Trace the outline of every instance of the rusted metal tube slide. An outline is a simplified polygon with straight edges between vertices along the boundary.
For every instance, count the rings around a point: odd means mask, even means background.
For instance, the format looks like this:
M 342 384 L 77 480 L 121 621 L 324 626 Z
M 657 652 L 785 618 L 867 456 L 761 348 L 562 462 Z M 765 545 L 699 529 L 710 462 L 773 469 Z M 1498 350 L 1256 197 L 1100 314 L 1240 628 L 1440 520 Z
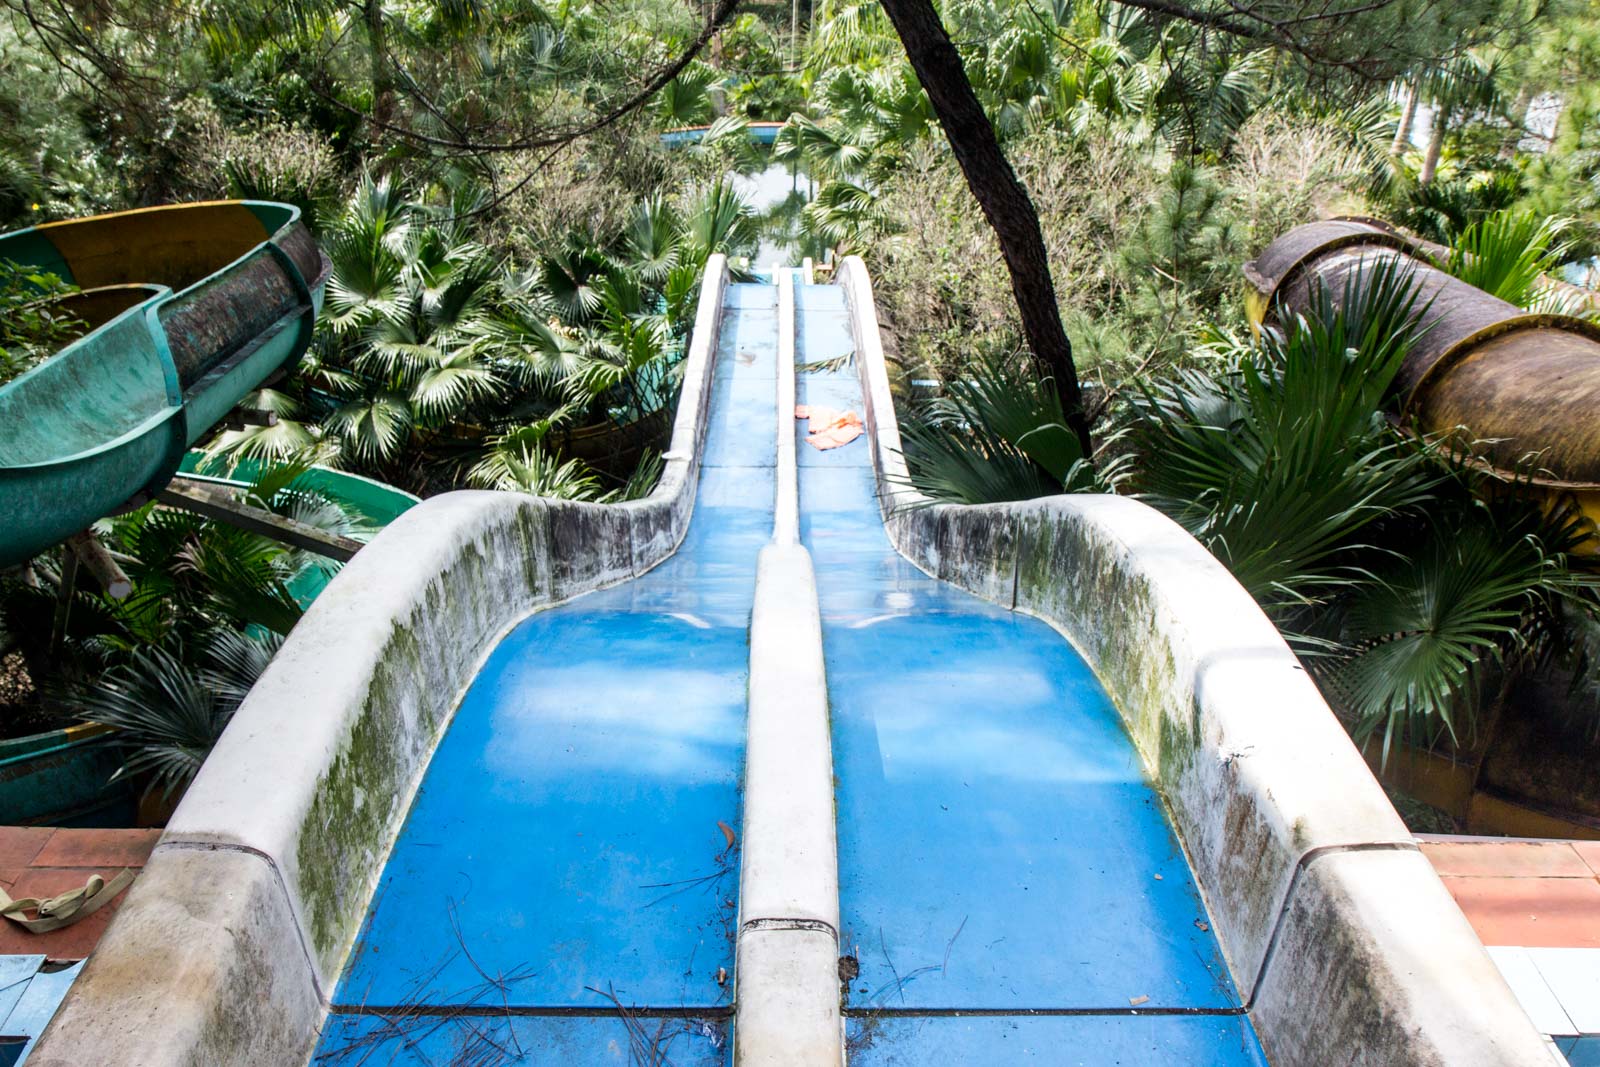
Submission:
M 1442 249 L 1416 240 L 1374 219 L 1333 219 L 1297 227 L 1277 239 L 1243 270 L 1249 284 L 1247 303 L 1252 324 L 1272 323 L 1281 311 L 1305 313 L 1317 288 L 1325 286 L 1336 303 L 1352 273 L 1388 258 L 1411 260 L 1428 329 L 1410 353 L 1394 384 L 1404 412 L 1423 433 L 1446 433 L 1463 426 L 1471 434 L 1478 457 L 1500 474 L 1520 476 L 1556 494 L 1571 493 L 1587 517 L 1600 525 L 1600 329 L 1588 321 L 1568 316 L 1529 313 L 1449 275 L 1440 266 Z

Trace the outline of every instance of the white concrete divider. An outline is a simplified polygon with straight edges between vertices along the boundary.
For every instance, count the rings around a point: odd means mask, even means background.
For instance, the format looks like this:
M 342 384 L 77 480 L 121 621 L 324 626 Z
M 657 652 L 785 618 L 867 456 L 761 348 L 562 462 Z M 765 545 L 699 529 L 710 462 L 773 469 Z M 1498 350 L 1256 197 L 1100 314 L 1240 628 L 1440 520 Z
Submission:
M 1168 808 L 1213 919 L 1213 928 L 1270 1061 L 1279 1067 L 1321 1067 L 1325 1064 L 1550 1067 L 1549 1051 L 1384 796 L 1364 762 L 1277 630 L 1222 565 L 1173 521 L 1129 497 L 1077 495 L 978 507 L 935 505 L 911 486 L 905 467 L 869 278 L 859 257 L 846 257 L 837 273 L 849 305 L 884 518 L 897 549 L 926 573 L 1051 624 L 1082 653 L 1109 693 Z
M 777 367 L 778 473 L 773 541 L 760 554 L 752 620 L 749 699 L 736 978 L 734 1067 L 839 1067 L 844 1057 L 838 964 L 838 882 L 830 734 L 818 595 L 809 552 L 798 542 L 794 405 L 795 323 L 792 269 L 779 270 L 779 337 Z
M 480 665 L 505 633 L 533 611 L 646 572 L 677 549 L 693 511 L 727 270 L 721 255 L 708 260 L 684 371 L 684 384 L 660 483 L 646 499 L 615 506 L 552 501 L 521 494 L 463 491 L 433 497 L 407 512 L 355 556 L 313 604 L 239 710 L 179 806 L 154 854 L 30 1058 L 33 1066 L 296 1064 L 310 1056 L 333 989 L 428 761 Z
M 776 365 L 777 382 L 776 491 L 773 541 L 777 544 L 798 544 L 798 493 L 795 418 L 796 396 L 795 366 L 796 362 L 795 349 L 797 337 L 793 270 L 781 267 L 777 272 L 779 293 L 777 318 L 778 338 Z

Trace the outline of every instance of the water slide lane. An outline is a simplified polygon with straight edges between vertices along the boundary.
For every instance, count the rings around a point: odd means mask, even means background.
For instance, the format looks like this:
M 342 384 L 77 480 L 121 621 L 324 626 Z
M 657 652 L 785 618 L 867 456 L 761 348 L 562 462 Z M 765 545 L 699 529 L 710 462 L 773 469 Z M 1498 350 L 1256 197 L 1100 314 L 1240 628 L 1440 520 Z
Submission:
M 852 1065 L 981 1063 L 1254 1065 L 1265 1063 L 1238 1001 L 1185 859 L 1120 720 L 1092 672 L 1066 641 L 1046 624 L 999 608 L 922 574 L 894 551 L 882 526 L 866 438 L 833 452 L 799 446 L 802 539 L 814 556 L 822 616 L 836 766 L 842 950 L 858 959 L 860 973 L 849 985 L 849 1057 Z M 843 291 L 833 285 L 797 289 L 800 364 L 830 360 L 852 351 Z M 862 411 L 859 380 L 854 366 L 800 374 L 799 402 Z
M 726 291 L 703 464 L 692 522 L 680 550 L 644 577 L 530 616 L 497 645 L 472 685 L 427 770 L 339 987 L 316 1063 L 631 1063 L 662 1053 L 682 1067 L 727 1060 L 739 865 L 720 824 L 738 832 L 744 752 L 749 623 L 757 555 L 771 535 L 774 493 L 776 286 L 732 284 Z

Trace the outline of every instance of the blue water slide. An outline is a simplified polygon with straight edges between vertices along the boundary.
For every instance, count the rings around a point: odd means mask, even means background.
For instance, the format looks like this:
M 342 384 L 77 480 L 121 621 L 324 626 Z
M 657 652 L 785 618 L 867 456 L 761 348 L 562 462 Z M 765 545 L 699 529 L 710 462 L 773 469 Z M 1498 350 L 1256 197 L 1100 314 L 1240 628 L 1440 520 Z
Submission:
M 401 515 L 330 582 L 241 707 L 35 1052 L 35 1067 L 83 1063 L 552 1064 L 803 1065 L 1116 1064 L 1311 1067 L 1325 1063 L 1549 1065 L 1547 1051 L 1283 641 L 1225 571 L 1177 527 L 1133 500 L 1058 498 L 995 509 L 937 509 L 896 478 L 897 436 L 870 296 L 855 259 L 835 287 L 783 268 L 769 284 L 731 284 L 717 256 L 704 281 L 663 481 L 646 500 L 611 507 L 474 491 L 432 497 Z M 838 448 L 814 448 L 790 409 L 796 404 L 860 414 L 867 432 Z

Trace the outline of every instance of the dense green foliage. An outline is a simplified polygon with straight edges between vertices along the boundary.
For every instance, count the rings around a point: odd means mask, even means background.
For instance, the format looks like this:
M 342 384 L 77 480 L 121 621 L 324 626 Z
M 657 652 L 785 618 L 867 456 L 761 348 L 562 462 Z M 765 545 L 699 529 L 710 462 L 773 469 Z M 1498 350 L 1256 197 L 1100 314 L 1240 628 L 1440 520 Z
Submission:
M 34 367 L 79 334 L 83 323 L 59 305 L 58 299 L 76 290 L 54 274 L 37 271 L 0 258 L 0 385 Z
M 1404 279 L 1384 275 L 1342 316 L 1328 309 L 1247 341 L 1240 265 L 1285 229 L 1323 215 L 1382 215 L 1450 248 L 1440 265 L 1510 302 L 1534 310 L 1593 315 L 1583 295 L 1548 284 L 1600 249 L 1593 150 L 1595 11 L 1593 4 L 1463 4 L 1432 14 L 1388 4 L 1287 41 L 1255 22 L 1255 35 L 1152 14 L 1137 3 L 969 4 L 951 0 L 939 6 L 1012 163 L 1034 197 L 1101 450 L 1094 464 L 1064 468 L 1045 446 L 1059 439 L 1060 403 L 1030 367 L 1000 250 L 951 158 L 886 21 L 874 4 L 819 4 L 809 43 L 811 103 L 779 140 L 824 180 L 806 221 L 832 248 L 867 255 L 894 356 L 918 400 L 903 405 L 902 428 L 912 480 L 936 499 L 980 503 L 1066 491 L 1134 491 L 1173 516 L 1211 548 L 1283 627 L 1358 738 L 1468 743 L 1521 676 L 1553 669 L 1570 672 L 1579 692 L 1592 692 L 1595 661 L 1580 654 L 1597 618 L 1587 555 L 1574 555 L 1587 527 L 1514 479 L 1498 484 L 1464 460 L 1466 442 L 1418 440 L 1399 427 L 1388 387 L 1415 332 Z M 1600 725 L 1593 700 L 1576 697 L 1576 714 Z M 1290 19 L 1299 8 L 1280 4 L 1267 17 Z
M 1230 568 L 1295 643 L 1360 741 L 1379 733 L 1386 755 L 1394 742 L 1468 738 L 1482 725 L 1489 705 L 1522 671 L 1542 665 L 1572 641 L 1569 611 L 1592 617 L 1599 606 L 1590 579 L 1569 565 L 1586 531 L 1564 506 L 1550 513 L 1530 486 L 1481 473 L 1453 451 L 1464 442 L 1417 439 L 1391 420 L 1390 384 L 1419 332 L 1417 299 L 1407 275 L 1388 262 L 1357 275 L 1337 306 L 1326 292 L 1284 332 L 1266 331 L 1257 343 L 1222 345 L 1219 367 L 1184 371 L 1152 383 L 1134 405 L 1135 490 L 1184 525 Z
M 1466 441 L 1417 439 L 1399 421 L 1387 388 L 1417 329 L 1408 279 L 1391 271 L 1275 332 L 1248 336 L 1239 266 L 1284 229 L 1323 215 L 1377 214 L 1447 246 L 1446 269 L 1529 310 L 1590 314 L 1585 297 L 1548 279 L 1582 280 L 1600 246 L 1600 11 L 1591 0 L 1386 0 L 1328 18 L 1326 4 L 943 0 L 937 5 L 1005 151 L 1036 205 L 1100 454 L 1085 458 L 1052 383 L 1031 366 L 1001 254 L 889 22 L 874 1 L 722 6 L 673 0 L 429 3 L 322 0 L 102 5 L 91 20 L 65 0 L 0 1 L 0 228 L 172 199 L 252 195 L 301 205 L 335 267 L 314 348 L 294 374 L 251 397 L 278 421 L 218 434 L 207 447 L 291 473 L 310 461 L 357 470 L 426 494 L 467 485 L 597 501 L 637 498 L 655 483 L 700 269 L 713 250 L 751 256 L 761 240 L 821 261 L 854 251 L 867 256 L 907 403 L 901 417 L 912 479 L 935 498 L 978 503 L 1078 490 L 1137 492 L 1207 543 L 1284 629 L 1355 734 L 1429 743 L 1472 734 L 1519 676 L 1559 669 L 1572 677 L 1576 715 L 1594 717 L 1600 627 L 1577 518 L 1541 507 L 1517 478 L 1494 482 L 1463 459 Z M 285 583 L 304 557 L 194 517 L 148 508 L 102 525 L 137 587 L 123 604 L 81 588 L 63 625 L 54 612 L 63 566 L 53 555 L 6 579 L 0 643 L 55 695 L 100 678 L 90 703 L 133 742 L 131 769 L 163 789 L 183 783 L 238 701 L 203 693 L 266 662 L 236 643 L 287 630 L 299 613 Z M 73 334 L 45 297 L 58 285 L 0 273 L 0 378 L 26 367 Z M 746 137 L 749 120 L 783 121 L 772 157 L 795 170 L 792 195 L 758 219 L 735 187 L 773 162 Z M 349 516 L 268 480 L 255 501 L 346 530 Z M 710 124 L 699 143 L 665 152 L 661 130 Z
M 97 532 L 133 582 L 132 595 L 117 601 L 95 588 L 83 570 L 65 601 L 60 597 L 67 557 L 42 556 L 18 572 L 0 576 L 0 634 L 33 681 L 31 699 L 12 712 L 21 719 L 8 727 L 40 729 L 85 715 L 104 722 L 102 702 L 119 703 L 126 717 L 142 715 L 142 732 L 194 738 L 193 705 L 175 706 L 180 690 L 141 677 L 148 667 L 181 674 L 190 688 L 206 689 L 214 683 L 194 677 L 221 647 L 235 660 L 260 654 L 262 663 L 304 613 L 289 584 L 309 567 L 332 571 L 332 561 L 190 513 L 147 506 L 100 524 Z M 377 531 L 324 492 L 289 485 L 306 467 L 289 464 L 263 469 L 243 495 L 249 503 L 333 534 L 365 542 Z M 158 768 L 142 763 L 148 737 L 136 730 L 124 738 L 130 749 L 129 774 L 138 774 L 144 787 L 165 790 L 182 784 L 199 764 L 187 756 L 151 777 Z M 207 735 L 206 748 L 225 722 L 224 715 Z M 102 693 L 99 679 L 111 687 Z
M 276 418 L 217 433 L 206 445 L 219 459 L 264 462 L 262 481 L 242 501 L 360 541 L 373 535 L 331 498 L 286 487 L 311 462 L 359 471 L 425 494 L 472 485 L 584 500 L 623 500 L 648 494 L 659 475 L 701 272 L 710 253 L 750 254 L 762 230 L 726 176 L 762 168 L 738 118 L 781 118 L 804 101 L 799 84 L 781 73 L 786 35 L 752 12 L 724 24 L 715 46 L 639 108 L 622 108 L 640 77 L 665 69 L 701 31 L 701 13 L 680 3 L 403 5 L 337 3 L 118 5 L 91 18 L 50 1 L 7 8 L 0 32 L 0 228 L 170 200 L 249 196 L 298 204 L 334 268 L 312 349 L 292 373 L 246 399 Z M 149 506 L 101 524 L 98 533 L 133 581 L 133 596 L 113 601 L 62 551 L 0 578 L 0 699 L 12 704 L 12 732 L 88 715 L 120 726 L 131 776 L 162 792 L 184 785 L 243 694 L 215 696 L 223 671 L 262 664 L 303 611 L 289 585 L 306 568 L 338 565 L 192 514 Z M 78 326 L 49 300 L 70 287 L 8 267 L 0 277 L 0 367 L 9 378 L 72 338 Z M 656 140 L 659 129 L 712 118 L 729 105 L 736 110 L 705 145 L 671 155 Z
M 216 445 L 222 452 L 276 460 L 298 455 L 369 472 L 425 492 L 470 483 L 500 486 L 504 480 L 488 473 L 496 458 L 549 448 L 551 430 L 566 426 L 626 428 L 669 412 L 698 281 L 710 251 L 742 246 L 749 238 L 750 213 L 722 182 L 640 201 L 618 232 L 607 237 L 575 229 L 522 269 L 478 240 L 448 212 L 408 198 L 389 180 L 364 177 L 347 204 L 328 218 L 323 242 L 334 264 L 321 331 L 312 354 L 289 381 L 258 393 L 253 402 L 279 416 L 275 424 L 225 434 Z M 602 475 L 568 460 L 576 477 L 563 479 L 563 495 L 599 496 L 606 476 L 619 486 L 629 479 L 628 469 Z

